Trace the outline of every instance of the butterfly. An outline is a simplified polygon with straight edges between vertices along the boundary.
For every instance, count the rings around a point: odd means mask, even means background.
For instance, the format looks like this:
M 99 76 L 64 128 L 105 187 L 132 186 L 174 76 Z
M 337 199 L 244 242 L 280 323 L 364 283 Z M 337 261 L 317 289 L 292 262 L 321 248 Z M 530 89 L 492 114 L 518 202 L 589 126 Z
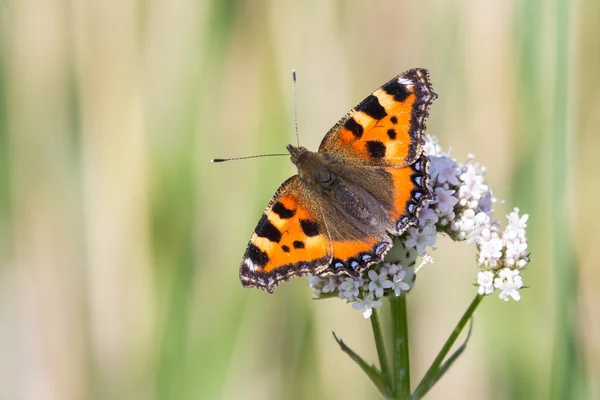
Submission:
M 256 287 L 272 293 L 278 284 L 293 277 L 311 274 L 321 276 L 357 276 L 370 265 L 381 261 L 392 244 L 391 236 L 398 236 L 416 222 L 418 211 L 432 196 L 428 186 L 428 159 L 423 153 L 425 125 L 431 103 L 437 98 L 429 79 L 429 72 L 424 69 L 411 69 L 395 77 L 375 91 L 344 116 L 324 137 L 316 153 L 303 147 L 287 146 L 293 164 L 297 167 L 298 173 L 287 180 L 279 187 L 256 226 L 241 262 L 240 279 L 244 287 Z

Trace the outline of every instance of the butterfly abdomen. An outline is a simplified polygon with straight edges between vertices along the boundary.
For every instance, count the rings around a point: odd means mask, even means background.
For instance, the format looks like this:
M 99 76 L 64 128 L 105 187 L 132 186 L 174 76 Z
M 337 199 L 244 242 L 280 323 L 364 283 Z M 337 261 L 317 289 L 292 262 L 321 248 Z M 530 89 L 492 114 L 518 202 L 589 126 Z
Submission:
M 373 226 L 378 224 L 378 222 L 375 215 L 360 198 L 347 187 L 338 184 L 332 193 L 333 197 L 349 215 L 364 224 Z

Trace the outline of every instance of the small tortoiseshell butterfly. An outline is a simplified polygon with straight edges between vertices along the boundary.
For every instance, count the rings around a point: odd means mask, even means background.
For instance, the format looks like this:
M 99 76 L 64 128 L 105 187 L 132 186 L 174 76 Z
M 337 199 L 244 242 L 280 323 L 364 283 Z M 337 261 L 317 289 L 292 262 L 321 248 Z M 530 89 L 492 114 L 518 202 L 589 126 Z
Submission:
M 421 153 L 424 142 L 425 123 L 431 103 L 437 98 L 425 69 L 412 69 L 392 79 L 366 98 L 338 122 L 325 136 L 317 152 L 312 152 L 303 147 L 286 146 L 299 172 L 281 185 L 264 212 L 251 238 L 241 264 L 240 276 L 243 286 L 260 288 L 271 293 L 278 284 L 295 276 L 311 274 L 322 276 L 333 275 L 356 276 L 369 265 L 381 261 L 392 244 L 391 235 L 400 235 L 417 220 L 417 214 L 424 202 L 433 198 L 427 186 L 428 158 Z

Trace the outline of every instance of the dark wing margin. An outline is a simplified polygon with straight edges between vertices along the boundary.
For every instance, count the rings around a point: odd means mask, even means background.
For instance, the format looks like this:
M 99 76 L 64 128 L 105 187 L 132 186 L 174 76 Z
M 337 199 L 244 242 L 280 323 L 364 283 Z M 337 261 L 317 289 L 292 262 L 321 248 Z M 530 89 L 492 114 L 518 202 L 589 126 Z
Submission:
M 394 235 L 399 236 L 418 221 L 418 214 L 427 202 L 433 199 L 433 195 L 430 188 L 428 171 L 429 167 L 429 160 L 427 156 L 423 154 L 418 158 L 416 162 L 409 166 L 401 169 L 386 169 L 394 176 L 396 196 L 395 195 L 396 206 L 391 215 L 395 223 L 396 232 L 389 232 Z M 404 176 L 405 171 L 409 171 L 408 177 L 410 185 Z M 408 196 L 403 196 L 401 192 L 408 192 Z

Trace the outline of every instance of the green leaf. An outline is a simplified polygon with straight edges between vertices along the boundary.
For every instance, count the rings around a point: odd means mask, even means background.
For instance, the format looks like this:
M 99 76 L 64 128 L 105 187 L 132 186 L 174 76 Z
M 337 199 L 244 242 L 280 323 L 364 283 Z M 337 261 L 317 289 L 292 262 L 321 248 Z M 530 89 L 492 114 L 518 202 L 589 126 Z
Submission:
M 340 347 L 342 351 L 348 355 L 365 373 L 370 379 L 383 396 L 387 398 L 389 397 L 388 389 L 382 374 L 374 365 L 369 365 L 356 353 L 351 349 L 340 339 L 336 336 L 335 332 L 332 332 L 334 338 Z

